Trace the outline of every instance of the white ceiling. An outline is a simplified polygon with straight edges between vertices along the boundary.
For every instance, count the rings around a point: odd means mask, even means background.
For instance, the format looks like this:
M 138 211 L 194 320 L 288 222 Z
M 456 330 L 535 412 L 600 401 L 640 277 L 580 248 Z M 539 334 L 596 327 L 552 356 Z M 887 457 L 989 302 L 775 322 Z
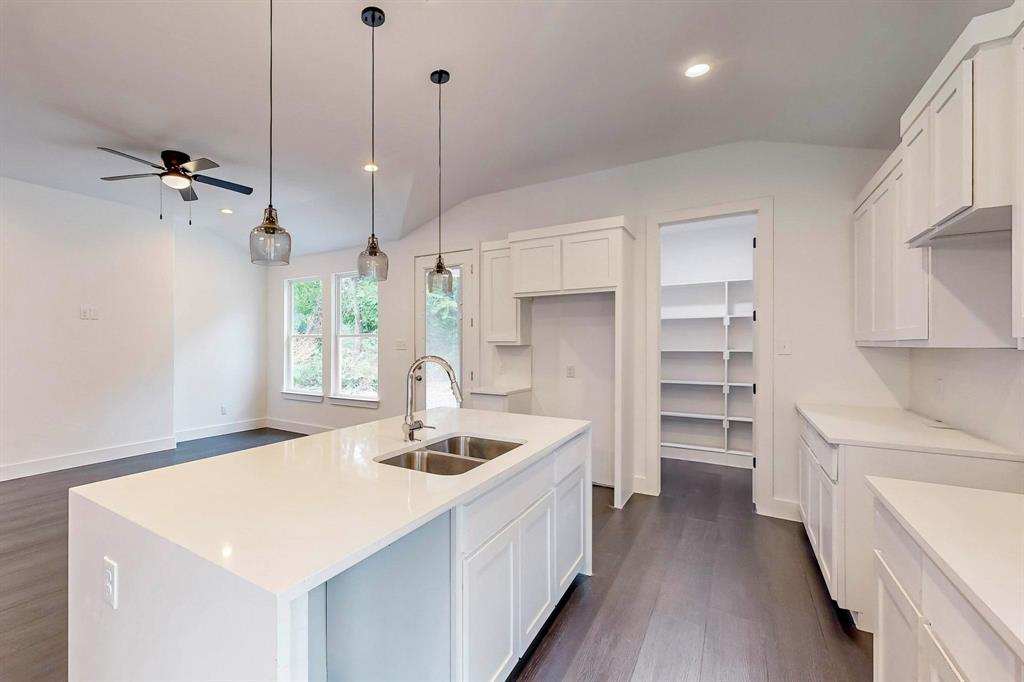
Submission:
M 1007 6 L 1011 0 L 634 1 L 570 2 L 379 1 L 388 18 L 377 34 L 378 232 L 391 240 L 427 221 L 436 211 L 436 89 L 428 82 L 429 71 L 442 66 L 453 73 L 445 92 L 445 208 L 480 194 L 747 138 L 890 149 L 898 140 L 898 117 L 971 16 Z M 156 180 L 101 183 L 99 176 L 144 172 L 146 167 L 94 150 L 99 144 L 155 160 L 166 147 L 212 158 L 223 166 L 207 174 L 256 187 L 251 198 L 199 185 L 194 222 L 242 241 L 267 202 L 267 3 L 244 0 L 163 1 L 3 0 L 0 4 L 0 175 L 157 210 Z M 275 203 L 301 254 L 363 242 L 369 215 L 369 177 L 360 169 L 369 156 L 369 31 L 358 18 L 364 2 L 276 1 L 275 6 Z M 681 77 L 681 68 L 698 60 L 713 64 L 712 74 L 696 81 Z M 184 203 L 168 190 L 164 205 L 184 216 Z M 217 212 L 228 205 L 234 216 Z

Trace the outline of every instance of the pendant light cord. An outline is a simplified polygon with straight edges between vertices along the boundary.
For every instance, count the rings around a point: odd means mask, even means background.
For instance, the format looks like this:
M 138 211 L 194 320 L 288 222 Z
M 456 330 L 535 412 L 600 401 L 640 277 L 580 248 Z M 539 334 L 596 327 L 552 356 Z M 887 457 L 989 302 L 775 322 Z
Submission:
M 442 132 L 441 93 L 441 80 L 439 77 L 438 88 L 438 256 L 441 257 L 442 250 L 441 239 L 441 220 L 442 206 L 441 201 L 442 191 L 441 187 L 442 183 L 442 171 L 441 146 L 442 140 L 441 136 Z
M 269 166 L 268 170 L 269 180 L 269 191 L 268 206 L 272 208 L 273 184 L 273 0 L 270 0 L 269 26 L 270 32 L 270 42 L 269 89 Z
M 371 182 L 371 239 L 375 239 L 375 177 L 376 173 L 375 150 L 375 27 L 371 25 L 371 157 L 370 162 L 374 169 L 370 172 Z

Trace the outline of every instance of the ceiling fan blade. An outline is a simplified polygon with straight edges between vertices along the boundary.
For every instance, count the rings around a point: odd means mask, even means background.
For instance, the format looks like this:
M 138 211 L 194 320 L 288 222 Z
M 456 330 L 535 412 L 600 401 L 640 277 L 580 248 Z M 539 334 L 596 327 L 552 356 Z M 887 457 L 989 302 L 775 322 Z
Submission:
M 102 177 L 101 180 L 108 181 L 112 181 L 148 177 L 152 177 L 162 175 L 158 173 L 145 173 L 143 174 L 134 174 L 114 176 Z
M 198 199 L 198 197 L 193 187 L 190 185 L 189 187 L 178 190 L 184 201 L 194 201 Z
M 247 195 L 252 194 L 253 188 L 227 181 L 207 176 L 199 175 L 193 175 L 192 179 L 196 181 Z
M 112 149 L 104 147 L 98 147 L 98 149 L 116 155 L 133 160 L 159 170 L 164 171 L 164 167 L 137 157 Z
M 195 173 L 219 167 L 219 164 L 205 157 L 203 158 L 195 159 L 179 165 L 181 169 L 189 173 Z

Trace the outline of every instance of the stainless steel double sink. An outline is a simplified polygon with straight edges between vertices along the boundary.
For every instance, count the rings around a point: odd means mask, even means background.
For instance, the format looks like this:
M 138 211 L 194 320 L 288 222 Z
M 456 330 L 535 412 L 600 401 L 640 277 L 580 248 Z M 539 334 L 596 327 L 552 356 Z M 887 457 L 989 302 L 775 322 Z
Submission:
M 471 470 L 518 447 L 521 444 L 467 435 L 455 435 L 411 451 L 399 454 L 380 461 L 379 463 L 438 475 L 458 475 Z

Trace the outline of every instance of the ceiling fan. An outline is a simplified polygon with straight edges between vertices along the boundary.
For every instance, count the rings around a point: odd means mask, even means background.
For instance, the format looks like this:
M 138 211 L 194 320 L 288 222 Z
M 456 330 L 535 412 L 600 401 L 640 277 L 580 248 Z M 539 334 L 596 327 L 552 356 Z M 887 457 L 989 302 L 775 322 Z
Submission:
M 158 176 L 163 184 L 179 191 L 184 201 L 194 201 L 198 198 L 192 182 L 203 183 L 247 195 L 252 194 L 253 188 L 228 181 L 199 174 L 199 172 L 219 167 L 218 164 L 207 158 L 191 159 L 189 155 L 176 150 L 165 150 L 161 152 L 162 166 L 114 149 L 98 146 L 100 150 L 139 162 L 158 170 L 159 172 L 103 177 L 103 181 L 111 181 Z

